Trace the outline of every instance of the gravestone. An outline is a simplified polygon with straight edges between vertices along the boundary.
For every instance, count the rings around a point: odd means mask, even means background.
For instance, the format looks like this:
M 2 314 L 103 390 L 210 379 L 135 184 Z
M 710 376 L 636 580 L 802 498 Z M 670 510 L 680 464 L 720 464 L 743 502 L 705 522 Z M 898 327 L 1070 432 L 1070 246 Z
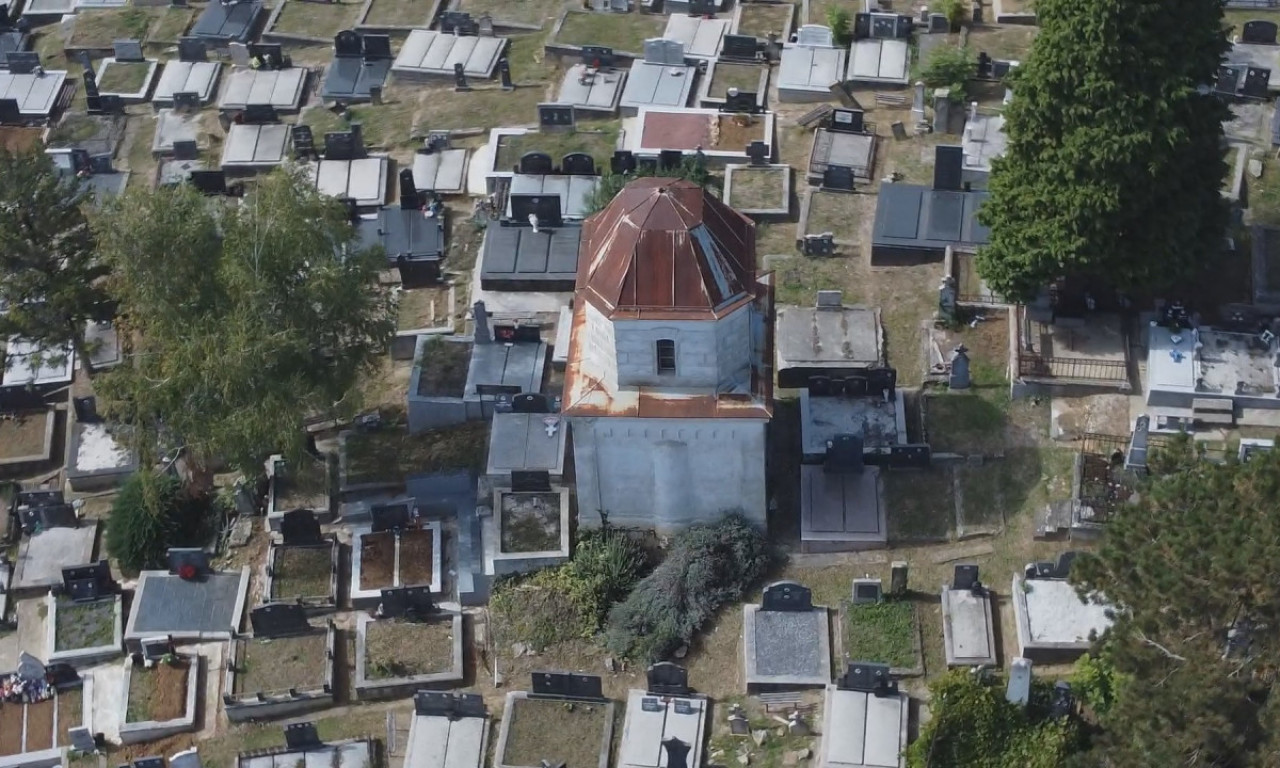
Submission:
M 44 681 L 46 673 L 46 666 L 38 659 L 25 651 L 20 653 L 17 666 L 17 675 L 24 680 L 33 681 L 37 680 Z
M 718 5 L 717 0 L 688 0 L 688 14 L 691 16 L 713 16 L 718 10 Z
M 414 694 L 414 710 L 416 715 L 446 717 L 452 721 L 464 717 L 486 717 L 486 710 L 483 697 L 477 694 L 467 694 L 421 690 Z
M 929 15 L 928 20 L 928 33 L 946 33 L 950 31 L 950 22 L 945 14 L 935 13 Z
M 243 123 L 253 125 L 273 124 L 278 122 L 278 116 L 274 107 L 268 104 L 251 104 L 246 106 L 242 113 Z
M 375 106 L 379 106 L 383 104 L 383 85 L 379 84 L 369 84 L 369 93 L 370 103 Z
M 676 170 L 681 166 L 683 158 L 683 154 L 681 150 L 660 150 L 658 158 L 658 168 L 663 171 Z
M 319 522 L 313 511 L 309 509 L 297 509 L 286 512 L 282 517 L 281 524 L 281 531 L 283 542 L 286 546 L 305 546 L 318 545 L 324 543 Z
M 1032 675 L 1032 661 L 1023 657 L 1017 657 L 1012 660 L 1006 691 L 1006 701 L 1019 706 L 1024 706 L 1028 703 L 1030 695 Z
M 286 67 L 286 61 L 281 44 L 275 43 L 254 43 L 248 45 L 248 53 L 251 61 L 256 59 L 259 63 L 260 68 L 271 70 L 278 70 Z
M 175 160 L 184 161 L 197 160 L 199 157 L 199 148 L 196 140 L 188 139 L 183 140 L 175 140 L 173 143 L 173 152 Z
M 723 37 L 720 58 L 725 59 L 756 60 L 759 54 L 759 44 L 757 38 L 751 35 L 728 34 Z
M 685 669 L 671 662 L 660 662 L 650 666 L 646 672 L 647 682 L 646 691 L 651 694 L 670 696 L 685 696 L 689 694 L 688 673 Z
M 993 60 L 992 65 L 992 74 L 995 79 L 1003 80 L 1015 66 L 1014 62 L 1006 60 Z
M 891 581 L 890 594 L 896 597 L 904 596 L 907 592 L 908 588 L 908 577 L 909 571 L 907 562 L 903 561 L 895 561 L 891 563 Z
M 9 125 L 22 123 L 23 119 L 18 102 L 14 99 L 5 98 L 0 100 L 0 124 Z
M 39 54 L 33 51 L 12 51 L 7 54 L 6 59 L 9 71 L 13 74 L 30 74 L 36 71 L 40 67 Z
M 157 756 L 150 756 L 137 759 L 132 764 L 132 768 L 166 768 L 164 758 Z
M 610 68 L 616 65 L 616 57 L 614 51 L 611 47 L 591 45 L 584 45 L 581 49 L 581 62 L 589 67 L 602 68 Z
M 409 502 L 404 501 L 376 504 L 370 506 L 371 527 L 373 532 L 394 531 L 402 531 L 408 527 L 411 517 L 411 507 Z
M 363 34 L 361 38 L 361 55 L 365 61 L 379 61 L 394 58 L 391 45 L 390 36 L 385 34 Z
M 604 700 L 601 676 L 559 672 L 532 672 L 531 677 L 531 697 L 538 697 L 564 699 Z
M 172 97 L 173 109 L 178 112 L 189 113 L 199 112 L 202 106 L 200 96 L 197 92 L 184 91 L 179 92 L 175 92 Z
M 979 576 L 979 566 L 975 564 L 958 564 L 954 566 L 953 579 L 951 588 L 955 590 L 972 590 L 976 585 L 980 585 Z
M 633 152 L 622 150 L 614 152 L 610 160 L 610 169 L 613 174 L 627 174 L 634 173 L 637 168 L 637 161 Z
M 211 572 L 209 553 L 201 548 L 171 548 L 167 550 L 166 557 L 169 572 L 180 576 L 185 579 L 201 578 Z
M 176 753 L 170 756 L 168 763 L 170 768 L 203 768 L 198 753 L 198 748 L 192 747 L 190 749 Z
M 250 66 L 250 58 L 247 45 L 239 42 L 230 42 L 228 45 L 228 52 L 234 66 L 246 67 Z
M 495 30 L 493 20 L 491 15 L 484 13 L 477 20 L 477 32 L 478 36 L 487 37 L 495 37 Z
M 192 170 L 189 174 L 189 180 L 197 190 L 206 195 L 226 195 L 228 191 L 225 174 L 219 170 Z
M 451 132 L 447 130 L 431 130 L 428 133 L 425 143 L 427 150 L 431 152 L 437 152 L 449 149 L 451 146 Z
M 720 108 L 720 112 L 737 113 L 756 113 L 761 111 L 758 101 L 758 93 L 750 91 L 745 91 L 735 88 L 730 88 L 726 94 L 724 101 Z
M 83 397 L 74 397 L 72 400 L 76 421 L 82 423 L 101 423 L 101 418 L 96 409 L 96 399 L 93 395 Z
M 829 27 L 814 24 L 802 25 L 797 33 L 796 40 L 797 45 L 808 47 L 830 48 L 834 47 L 833 32 Z
M 967 390 L 971 385 L 970 362 L 965 345 L 958 345 L 953 351 L 950 363 L 948 382 L 949 388 L 955 390 Z
M 842 108 L 836 108 L 831 112 L 828 129 L 834 132 L 849 133 L 865 133 L 865 114 L 862 110 Z
M 760 610 L 765 611 L 809 611 L 813 610 L 811 591 L 806 587 L 795 582 L 783 581 L 769 585 L 763 592 Z
M 940 319 L 945 323 L 954 322 L 956 318 L 958 295 L 957 281 L 953 275 L 945 275 L 939 287 L 939 309 Z
M 537 105 L 537 117 L 540 130 L 552 132 L 573 132 L 576 128 L 576 118 L 574 105 L 554 103 L 543 103 Z
M 845 674 L 838 678 L 837 687 L 841 689 L 873 693 L 878 696 L 897 693 L 897 683 L 891 677 L 889 664 L 866 661 L 853 661 L 848 664 Z
M 1263 20 L 1253 20 L 1243 23 L 1240 39 L 1242 43 L 1251 44 L 1276 45 L 1277 41 L 1277 24 L 1271 21 Z
M 975 0 L 972 5 L 971 10 L 971 20 L 973 25 L 982 25 L 984 22 L 984 8 L 981 0 Z
M 1242 96 L 1258 99 L 1266 99 L 1269 94 L 1269 82 L 1271 73 L 1271 69 L 1248 67 L 1245 74 L 1245 78 L 1240 90 Z
M 933 93 L 932 105 L 934 115 L 932 125 L 933 133 L 944 134 L 954 133 L 951 129 L 951 109 L 952 101 L 950 88 L 936 88 Z
M 335 57 L 360 57 L 363 53 L 363 43 L 360 35 L 352 30 L 342 30 L 335 35 L 333 47 Z
M 644 41 L 644 62 L 668 66 L 684 66 L 684 45 L 679 41 L 662 38 L 651 38 Z
M 760 166 L 767 165 L 771 154 L 770 147 L 766 142 L 757 140 L 750 143 L 745 150 L 751 165 L 756 166 Z
M 935 150 L 935 157 L 933 186 L 934 190 L 957 191 L 963 190 L 963 150 L 962 146 L 946 145 L 938 145 Z
M 379 615 L 388 618 L 398 618 L 408 616 L 427 616 L 433 612 L 435 605 L 429 586 L 414 586 L 382 589 Z
M 835 243 L 833 233 L 825 232 L 826 233 L 805 235 L 802 241 L 802 251 L 805 256 L 830 256 L 835 254 Z
M 835 474 L 855 474 L 861 472 L 864 465 L 864 452 L 863 439 L 860 434 L 838 434 L 826 441 L 826 453 L 824 465 L 824 472 Z M 850 383 L 857 380 L 846 379 L 842 381 L 832 381 L 834 394 L 848 393 L 852 395 L 865 394 L 865 383 L 851 391 Z
M 123 39 L 113 41 L 113 55 L 116 60 L 120 62 L 140 62 L 145 60 L 142 44 L 140 40 L 134 39 Z
M 498 61 L 498 68 L 501 80 L 501 86 L 504 91 L 510 91 L 514 89 L 514 84 L 512 80 L 510 69 L 510 63 L 508 58 L 505 56 Z
M 250 611 L 250 622 L 255 636 L 268 637 L 279 637 L 302 634 L 310 631 L 311 628 L 307 621 L 305 608 L 301 604 L 289 603 L 274 603 L 261 606 Z
M 324 158 L 331 160 L 348 160 L 359 159 L 359 155 L 362 148 L 356 145 L 356 134 L 350 130 L 343 132 L 325 133 L 325 147 Z
M 67 733 L 70 743 L 71 749 L 77 752 L 86 753 L 91 753 L 97 751 L 97 745 L 93 735 L 90 731 L 88 727 L 83 726 L 73 727 L 68 729 Z
M 455 83 L 454 88 L 455 92 L 464 92 L 472 90 L 468 83 L 465 71 L 465 65 L 461 62 L 455 62 L 454 67 L 454 71 Z
M 534 392 L 524 392 L 515 396 L 512 401 L 512 413 L 533 413 L 540 414 L 551 413 L 551 402 L 547 395 Z
M 862 578 L 853 580 L 851 595 L 853 604 L 865 604 L 878 603 L 883 600 L 883 591 L 881 579 Z
M 731 734 L 741 736 L 750 736 L 750 724 L 745 712 L 740 705 L 734 704 L 728 716 L 728 720 Z
M 286 747 L 291 751 L 300 751 L 313 749 L 324 744 L 319 737 L 317 729 L 313 722 L 287 723 L 284 728 Z
M 61 572 L 64 592 L 77 602 L 96 599 L 111 592 L 114 585 L 108 562 L 103 560 L 96 563 L 62 568 Z
M 511 470 L 511 481 L 512 491 L 516 493 L 543 493 L 552 491 L 548 470 Z
M 458 36 L 474 36 L 478 34 L 478 24 L 469 13 L 456 11 L 450 11 L 440 14 L 440 28 L 442 32 L 454 34 Z
M 316 151 L 313 133 L 310 126 L 303 124 L 292 126 L 291 133 L 295 159 L 302 160 L 313 159 L 316 155 Z
M 688 756 L 691 749 L 691 745 L 682 741 L 674 736 L 672 736 L 660 742 L 663 749 L 665 750 L 667 758 L 665 762 L 667 768 L 687 768 L 688 764 Z
M 855 190 L 855 178 L 852 167 L 838 165 L 829 165 L 824 171 L 821 187 L 830 190 L 851 192 Z
M 918 125 L 924 121 L 926 90 L 925 84 L 921 81 L 914 82 L 912 90 L 912 102 L 911 111 L 913 123 Z
M 561 173 L 566 175 L 585 176 L 595 175 L 595 166 L 594 159 L 591 155 L 579 152 L 563 155 L 561 162 Z
M 544 175 L 553 173 L 553 161 L 550 155 L 542 152 L 526 152 L 520 158 L 517 167 L 517 173 L 533 175 Z
M 904 140 L 908 138 L 905 126 L 901 121 L 896 121 L 891 124 L 892 134 L 895 140 Z
M 150 661 L 158 661 L 175 654 L 175 645 L 169 637 L 162 638 L 150 638 L 140 641 L 141 651 L 143 658 Z
M 206 61 L 208 57 L 207 45 L 203 39 L 196 37 L 185 36 L 178 39 L 178 57 L 180 61 L 187 62 L 197 62 Z

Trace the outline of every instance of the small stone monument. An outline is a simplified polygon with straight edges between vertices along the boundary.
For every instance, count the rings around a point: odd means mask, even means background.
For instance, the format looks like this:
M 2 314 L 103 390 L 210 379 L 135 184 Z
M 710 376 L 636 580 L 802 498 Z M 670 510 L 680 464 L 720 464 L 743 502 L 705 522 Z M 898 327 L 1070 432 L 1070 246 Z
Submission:
M 933 90 L 933 110 L 934 114 L 932 127 L 934 133 L 944 134 L 950 132 L 951 101 L 949 88 L 938 88 Z
M 730 711 L 728 718 L 731 734 L 741 736 L 750 736 L 750 731 L 749 722 L 744 711 L 740 705 L 735 705 Z
M 461 62 L 456 62 L 454 66 L 455 84 L 454 88 L 455 92 L 466 92 L 471 90 L 467 81 L 464 64 Z
M 891 565 L 891 582 L 890 593 L 896 597 L 902 596 L 906 594 L 908 589 L 908 564 L 904 561 L 894 561 Z
M 498 63 L 499 71 L 501 78 L 501 86 L 504 91 L 510 91 L 514 89 L 514 85 L 511 76 L 509 59 L 503 56 Z
M 895 140 L 904 140 L 908 138 L 904 122 L 899 121 L 895 121 L 891 126 L 892 133 Z
M 794 736 L 805 737 L 811 735 L 811 730 L 808 725 L 803 719 L 798 710 L 792 710 L 788 717 L 787 724 L 787 730 L 789 735 Z
M 1029 700 L 1031 681 L 1032 663 L 1028 658 L 1018 657 L 1013 659 L 1007 685 L 1006 696 L 1007 701 L 1019 706 L 1026 706 Z
M 970 365 L 967 348 L 962 344 L 956 347 L 953 351 L 948 382 L 949 388 L 953 390 L 966 390 L 971 386 Z
M 250 66 L 250 58 L 246 44 L 236 42 L 232 42 L 228 44 L 229 55 L 234 65 L 244 67 Z
M 924 122 L 925 116 L 925 105 L 926 87 L 922 80 L 914 83 L 912 97 L 912 106 L 911 110 L 913 123 L 918 125 Z
M 953 324 L 956 320 L 956 316 L 958 296 L 957 281 L 953 275 L 945 275 L 939 288 L 939 320 L 944 324 Z

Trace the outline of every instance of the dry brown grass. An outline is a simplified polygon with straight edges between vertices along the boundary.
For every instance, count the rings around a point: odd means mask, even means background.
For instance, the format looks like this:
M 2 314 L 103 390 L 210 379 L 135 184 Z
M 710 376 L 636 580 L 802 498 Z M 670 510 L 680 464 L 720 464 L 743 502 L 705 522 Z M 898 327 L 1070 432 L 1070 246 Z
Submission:
M 46 411 L 19 413 L 7 418 L 0 419 L 0 458 L 11 459 L 43 454 L 48 415 Z
M 593 766 L 598 763 L 603 731 L 608 722 L 606 708 L 603 704 L 526 699 L 518 699 L 514 703 L 504 757 L 505 764 L 519 766 L 537 766 L 545 759 L 551 764 L 563 763 L 568 766 Z
M 380 620 L 369 623 L 366 628 L 366 677 L 371 680 L 403 678 L 448 672 L 453 666 L 453 626 L 450 620 L 413 621 L 401 620 Z
M 321 686 L 325 681 L 327 669 L 326 651 L 327 635 L 323 631 L 305 635 L 270 639 L 249 639 L 242 641 L 244 649 L 239 672 L 235 677 L 236 693 L 248 694 L 286 691 L 293 688 L 309 688 Z

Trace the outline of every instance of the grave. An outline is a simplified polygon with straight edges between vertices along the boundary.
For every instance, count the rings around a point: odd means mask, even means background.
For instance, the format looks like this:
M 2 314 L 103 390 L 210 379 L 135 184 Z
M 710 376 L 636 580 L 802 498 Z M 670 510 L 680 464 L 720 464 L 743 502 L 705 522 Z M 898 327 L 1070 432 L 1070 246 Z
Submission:
M 16 61 L 16 54 L 9 54 L 9 70 L 0 72 L 0 124 L 10 125 L 47 120 L 61 99 L 67 80 L 67 71 L 34 69 L 30 63 L 19 65 Z
M 840 552 L 887 547 L 887 502 L 879 466 L 860 466 L 856 471 L 834 472 L 825 464 L 802 464 L 800 468 L 801 503 L 801 547 L 803 552 Z
M 356 206 L 366 208 L 380 206 L 385 202 L 390 162 L 386 155 L 369 155 L 365 147 L 361 123 L 350 123 L 348 131 L 324 134 L 321 157 L 305 163 L 304 168 L 307 174 L 315 180 L 317 191 L 331 197 L 353 201 Z M 298 138 L 300 134 L 315 143 L 308 126 L 295 126 L 292 130 L 295 155 L 300 153 Z
M 670 15 L 711 15 L 725 10 L 728 6 L 728 0 L 666 0 L 660 3 L 663 12 Z
M 7 690 L 18 685 L 26 687 L 31 694 L 26 697 L 13 696 L 0 703 L 0 713 L 5 725 L 5 764 L 17 768 L 45 768 L 66 763 L 68 748 L 78 743 L 83 744 L 83 737 L 92 730 L 94 688 L 92 677 L 82 678 L 71 668 L 64 664 L 52 664 L 47 667 L 32 655 L 21 653 L 15 671 L 0 675 L 0 684 Z
M 123 192 L 129 174 L 119 172 L 113 167 L 110 155 L 91 155 L 82 149 L 49 149 L 45 151 L 51 160 L 56 173 L 62 178 L 72 182 L 77 185 L 90 188 L 98 201 L 115 196 Z
M 220 165 L 223 171 L 253 171 L 268 170 L 285 162 L 288 158 L 288 147 L 290 136 L 290 125 L 276 123 L 259 124 L 234 124 L 229 127 L 223 149 Z
M 865 115 L 861 110 L 840 108 L 833 110 L 825 125 L 816 129 L 809 159 L 807 179 L 811 184 L 819 184 L 829 188 L 828 169 L 834 167 L 847 168 L 853 183 L 869 183 L 873 178 L 877 139 L 873 125 L 865 121 Z M 852 185 L 846 183 L 833 187 L 843 191 L 852 191 Z
M 819 765 L 879 768 L 900 766 L 900 756 L 908 741 L 910 702 L 907 693 L 898 692 L 896 682 L 890 682 L 886 666 L 854 661 L 845 676 L 835 684 L 827 686 L 824 702 L 824 726 L 819 758 Z
M 308 624 L 303 606 L 274 603 L 251 612 L 253 635 L 233 641 L 222 683 L 224 709 L 229 720 L 236 722 L 293 715 L 333 705 L 336 629 L 331 621 L 321 628 Z
M 377 618 L 361 613 L 357 618 L 354 692 L 359 699 L 393 697 L 434 687 L 452 687 L 464 679 L 464 616 L 459 610 L 431 606 L 429 593 L 423 590 L 422 595 L 406 594 L 399 597 L 389 593 L 408 592 L 413 590 L 383 590 L 382 615 Z
M 817 25 L 804 25 L 799 29 L 796 42 L 783 44 L 779 65 L 778 84 L 778 99 L 784 103 L 791 103 L 830 100 L 832 84 L 842 81 L 846 68 L 847 52 L 843 49 L 835 46 L 831 31 L 828 27 Z
M 969 185 L 971 189 L 985 189 L 991 170 L 991 161 L 997 157 L 1003 156 L 1007 147 L 1007 137 L 1004 131 L 1005 117 L 1001 114 L 978 114 L 976 104 L 970 106 L 963 132 L 962 145 L 964 158 L 962 180 Z
M 699 768 L 702 763 L 703 744 L 709 717 L 709 702 L 703 697 L 693 695 L 687 684 L 687 672 L 674 664 L 663 662 L 649 668 L 646 689 L 629 689 L 618 763 L 621 768 L 665 768 L 682 764 L 689 768 Z M 676 755 L 685 755 L 682 762 Z
M 891 455 L 892 450 L 906 445 L 905 408 L 902 391 L 896 387 L 894 369 L 876 368 L 840 378 L 833 376 L 811 376 L 807 387 L 801 390 L 801 441 L 804 461 L 811 463 L 825 463 L 830 456 L 833 442 L 846 436 L 856 438 L 864 460 L 880 464 Z
M 1103 634 L 1114 621 L 1109 614 L 1111 607 L 1104 603 L 1082 601 L 1073 585 L 1064 578 L 1029 578 L 1015 575 L 1011 589 L 1015 619 L 1021 656 L 1037 661 L 1059 662 L 1073 660 L 1091 647 L 1090 634 Z
M 739 212 L 760 221 L 782 220 L 789 216 L 792 190 L 790 166 L 783 164 L 730 164 L 725 167 L 724 201 Z
M 964 252 L 972 252 L 989 240 L 989 230 L 978 221 L 978 211 L 987 198 L 986 191 L 964 190 L 962 178 L 963 158 L 961 147 L 938 146 L 933 186 L 894 182 L 880 184 L 872 235 L 871 263 L 918 263 L 942 259 L 948 246 Z
M 47 647 L 45 658 L 51 663 L 63 662 L 79 666 L 91 666 L 119 655 L 122 651 L 123 622 L 122 617 L 122 596 L 117 592 L 106 561 L 62 569 L 61 595 L 51 592 L 45 596 Z
M 570 534 L 570 495 L 568 486 L 552 485 L 547 470 L 516 470 L 511 473 L 510 488 L 494 488 L 492 516 L 484 520 L 484 539 L 487 575 L 500 575 L 523 572 L 553 566 L 567 561 L 571 555 Z
M 301 67 L 289 67 L 281 69 L 267 69 L 235 68 L 229 75 L 217 108 L 228 113 L 243 112 L 255 107 L 269 107 L 279 112 L 296 112 L 299 108 L 306 89 L 308 70 Z
M 147 101 L 160 63 L 153 59 L 146 59 L 143 54 L 142 43 L 137 40 L 118 40 L 114 42 L 113 55 L 103 58 L 96 71 L 96 81 L 99 93 L 108 96 L 117 96 L 126 103 L 139 103 Z
M 70 443 L 65 471 L 66 479 L 72 490 L 79 492 L 93 492 L 107 490 L 120 485 L 137 470 L 137 458 L 132 446 L 131 436 L 127 428 L 107 423 L 85 423 L 77 420 L 72 426 L 69 432 Z
M 174 95 L 180 93 L 194 93 L 201 105 L 211 102 L 215 94 L 222 65 L 219 61 L 209 61 L 206 41 L 197 37 L 182 37 L 178 43 L 178 58 L 166 62 L 152 96 L 153 107 L 173 107 Z
M 748 693 L 826 686 L 831 679 L 830 631 L 827 607 L 812 605 L 810 590 L 794 582 L 777 582 L 765 588 L 761 604 L 747 604 L 743 606 L 743 636 L 745 679 Z
M 542 172 L 545 167 L 537 164 L 520 164 L 504 185 L 506 203 L 503 208 L 504 221 L 517 226 L 528 225 L 527 214 L 532 211 L 515 211 L 512 201 L 534 197 L 542 199 L 553 197 L 558 200 L 558 213 L 560 219 L 576 222 L 586 218 L 589 213 L 589 201 L 599 181 L 599 176 L 594 174 L 571 173 L 565 167 L 561 157 L 561 163 Z M 550 227 L 552 218 L 542 217 Z M 590 165 L 594 169 L 594 160 Z
M 16 52 L 20 53 L 28 50 L 31 42 L 31 37 L 24 29 L 10 28 L 8 29 L 0 29 L 0 70 L 7 69 L 8 65 L 8 57 L 10 53 Z M 6 13 L 5 20 L 9 19 Z
M 441 593 L 444 588 L 441 569 L 444 545 L 440 520 L 412 521 L 413 502 L 410 498 L 391 503 L 371 506 L 372 522 L 352 527 L 351 578 L 349 596 L 354 607 L 374 608 L 382 599 L 382 590 L 403 587 L 427 587 L 431 592 Z M 397 529 L 382 529 L 379 522 L 383 517 L 397 511 L 403 511 L 397 519 Z
M 445 211 L 442 204 L 419 195 L 415 187 L 412 169 L 401 169 L 399 176 L 399 204 L 381 207 L 375 214 L 361 216 L 355 223 L 361 246 L 381 245 L 386 255 L 388 267 L 398 269 L 404 287 L 413 287 L 436 282 L 440 277 L 440 265 L 445 253 Z
M 906 86 L 909 81 L 911 53 L 910 39 L 913 23 L 910 17 L 881 13 L 856 14 L 854 26 L 854 41 L 850 50 L 845 80 L 850 82 L 873 86 L 895 85 Z
M 58 386 L 70 383 L 75 364 L 75 355 L 70 346 L 52 349 L 47 348 L 41 344 L 11 335 L 4 343 L 4 364 L 0 369 L 0 390 L 20 388 L 42 391 Z
M 370 101 L 375 90 L 380 94 L 390 71 L 393 59 L 390 37 L 384 34 L 360 33 L 345 29 L 334 38 L 334 57 L 326 72 L 321 88 L 321 96 L 324 100 L 346 103 L 360 103 Z
M 840 292 L 819 291 L 817 302 L 811 307 L 779 306 L 776 312 L 775 327 L 775 360 L 779 386 L 785 388 L 806 388 L 812 376 L 839 377 L 861 373 L 884 365 L 883 330 L 878 309 L 859 305 L 844 304 Z
M 494 414 L 490 430 L 488 460 L 486 476 L 500 480 L 508 480 L 514 472 L 534 471 L 547 473 L 552 481 L 561 481 L 564 475 L 566 452 L 567 423 L 552 411 L 553 404 L 548 397 L 530 394 L 522 397 L 515 412 Z
M 1204 423 L 1231 423 L 1236 409 L 1273 409 L 1279 406 L 1280 381 L 1273 363 L 1280 346 L 1269 332 L 1238 332 L 1203 325 L 1195 328 L 1175 327 L 1154 320 L 1148 329 L 1147 367 L 1149 380 L 1146 401 L 1150 407 L 1192 409 L 1191 416 Z
M 505 37 L 460 36 L 432 30 L 415 29 L 408 35 L 391 67 L 391 72 L 406 82 L 429 82 L 438 78 L 455 78 L 455 65 L 461 64 L 464 76 L 487 79 L 493 77 L 508 41 Z
M 718 59 L 725 36 L 729 33 L 731 23 L 729 19 L 710 18 L 681 15 L 673 15 L 669 18 L 662 38 L 681 43 L 684 47 L 686 57 L 709 62 Z
M 764 110 L 768 91 L 769 67 L 752 62 L 722 60 L 709 63 L 699 89 L 697 106 L 733 112 L 759 112 Z M 730 93 L 735 91 L 739 94 L 731 98 Z
M 418 191 L 442 195 L 460 195 L 466 193 L 468 159 L 470 154 L 469 150 L 461 148 L 450 148 L 448 141 L 448 132 L 440 132 L 440 138 L 435 139 L 429 138 L 425 140 L 425 147 L 416 151 L 412 167 L 415 186 Z
M 152 145 L 152 155 L 157 157 L 174 154 L 175 143 L 188 142 L 200 142 L 202 118 L 199 112 L 178 111 L 173 109 L 161 109 L 157 113 Z
M 536 228 L 513 220 L 512 226 L 490 226 L 485 233 L 480 262 L 480 286 L 485 291 L 521 292 L 525 291 L 568 292 L 573 290 L 576 278 L 581 227 L 574 225 Z
M 507 694 L 494 761 L 495 768 L 525 768 L 539 765 L 544 761 L 551 765 L 573 765 L 579 768 L 608 768 L 615 704 L 603 697 L 599 676 L 564 673 L 533 672 L 532 691 L 512 691 Z M 575 733 L 576 739 L 564 739 L 560 734 Z M 599 740 L 592 738 L 599 733 Z
M 635 115 L 641 107 L 687 107 L 698 69 L 686 63 L 683 44 L 677 41 L 660 38 L 645 40 L 643 58 L 632 61 L 619 103 L 621 113 L 625 116 Z
M 63 583 L 62 569 L 94 561 L 98 529 L 97 520 L 87 520 L 79 524 L 69 506 L 60 504 L 31 511 L 31 516 L 35 518 L 35 533 L 23 538 L 18 549 L 11 588 L 16 597 L 28 592 L 44 592 Z M 28 528 L 25 516 L 23 530 Z
M 330 489 L 330 462 L 306 457 L 300 465 L 293 466 L 280 455 L 274 455 L 266 461 L 266 473 L 269 481 L 267 496 L 267 522 L 271 531 L 280 531 L 285 514 L 301 509 L 311 510 L 320 522 L 330 522 L 334 514 Z
M 338 594 L 338 569 L 339 545 L 335 539 L 316 536 L 314 540 L 290 541 L 288 526 L 290 520 L 308 516 L 318 531 L 318 523 L 310 510 L 297 510 L 283 515 L 282 526 L 286 534 L 283 543 L 273 543 L 268 554 L 264 595 L 266 601 L 298 604 L 314 611 L 332 610 L 336 607 Z
M 700 152 L 707 161 L 722 163 L 747 161 L 746 147 L 756 140 L 772 146 L 774 142 L 775 113 L 767 112 L 756 115 L 730 114 L 708 109 L 672 109 L 652 107 L 640 107 L 635 129 L 627 132 L 625 148 L 643 158 L 656 157 L 664 150 L 678 151 L 687 155 L 694 155 Z
M 155 740 L 197 730 L 195 721 L 199 688 L 201 656 L 176 653 L 168 653 L 160 660 L 146 661 L 142 653 L 136 653 L 125 659 L 123 680 L 120 704 L 124 715 L 119 727 L 119 741 L 126 745 Z
M 952 583 L 942 588 L 942 614 L 945 656 L 948 666 L 995 666 L 997 662 L 993 623 L 992 596 L 989 590 L 977 580 L 978 567 L 974 565 L 957 565 Z
M 578 110 L 609 115 L 616 114 L 628 71 L 616 67 L 612 49 L 595 46 L 584 46 L 582 61 L 572 65 L 567 69 L 558 91 L 557 102 L 572 105 Z
M 484 768 L 484 760 L 488 747 L 489 723 L 482 696 L 470 694 L 422 691 L 414 694 L 414 708 L 405 749 L 405 765 L 415 768 Z
M 1214 90 L 1232 95 L 1266 99 L 1280 90 L 1280 45 L 1251 43 L 1241 40 L 1232 44 L 1225 54 L 1223 65 L 1219 70 L 1219 78 Z
M 37 468 L 50 462 L 53 458 L 53 440 L 58 419 L 56 410 L 50 407 L 37 407 L 18 411 L 10 411 L 9 417 L 0 423 L 0 466 L 6 473 L 21 474 L 28 468 Z
M 201 13 L 189 32 L 191 36 L 203 39 L 217 47 L 224 47 L 231 43 L 247 43 L 252 37 L 258 25 L 259 20 L 264 11 L 264 6 L 261 0 L 241 0 L 232 4 L 216 3 L 209 3 Z
M 141 639 L 157 636 L 169 636 L 176 642 L 200 642 L 231 639 L 239 628 L 245 607 L 249 582 L 249 567 L 228 571 L 214 571 L 208 567 L 207 556 L 186 562 L 174 561 L 192 550 L 170 549 L 171 565 L 179 566 L 168 570 L 147 570 L 140 573 L 125 633 L 125 642 L 134 648 Z

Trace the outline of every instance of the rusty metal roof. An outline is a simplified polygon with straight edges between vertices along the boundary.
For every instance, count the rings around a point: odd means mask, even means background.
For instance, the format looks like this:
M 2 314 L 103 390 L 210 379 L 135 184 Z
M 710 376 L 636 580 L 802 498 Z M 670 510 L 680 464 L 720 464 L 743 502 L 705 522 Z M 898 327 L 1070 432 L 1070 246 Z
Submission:
M 626 317 L 661 319 L 719 317 L 751 300 L 755 292 L 755 223 L 692 182 L 666 178 L 640 178 L 627 185 L 611 203 L 584 223 L 576 290 L 609 318 Z

